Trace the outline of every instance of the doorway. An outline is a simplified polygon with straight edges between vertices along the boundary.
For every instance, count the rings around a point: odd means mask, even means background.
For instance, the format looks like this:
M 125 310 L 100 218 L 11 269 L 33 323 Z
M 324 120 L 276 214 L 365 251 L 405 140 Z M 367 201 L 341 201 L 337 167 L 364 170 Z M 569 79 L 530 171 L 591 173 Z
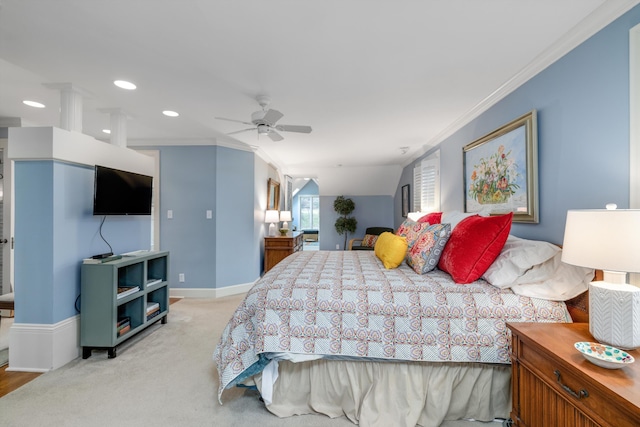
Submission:
M 0 294 L 3 295 L 13 292 L 13 263 L 12 238 L 13 234 L 12 217 L 12 204 L 11 163 L 7 160 L 8 144 L 7 138 L 0 138 L 0 249 L 1 253 L 0 258 Z M 13 325 L 13 311 L 8 309 L 0 310 L 0 366 L 5 365 L 8 361 L 9 334 L 11 326 Z
M 303 250 L 308 251 L 315 251 L 319 250 L 320 238 L 320 214 L 319 191 L 318 182 L 314 179 L 297 178 L 294 183 L 293 210 L 293 214 L 295 218 L 294 223 L 298 230 L 304 233 L 303 238 Z

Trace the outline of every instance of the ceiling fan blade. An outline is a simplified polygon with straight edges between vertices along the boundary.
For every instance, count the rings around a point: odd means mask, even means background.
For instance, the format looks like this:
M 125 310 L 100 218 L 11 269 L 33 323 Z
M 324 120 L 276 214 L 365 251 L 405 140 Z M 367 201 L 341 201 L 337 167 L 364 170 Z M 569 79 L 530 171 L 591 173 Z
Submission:
M 283 114 L 277 110 L 269 109 L 265 114 L 263 118 L 263 121 L 270 125 L 274 125 L 279 119 L 283 117 Z
M 279 133 L 275 132 L 275 130 L 271 129 L 268 134 L 267 134 L 272 141 L 280 141 L 284 139 Z
M 310 133 L 313 129 L 309 126 L 295 125 L 279 125 L 275 126 L 275 128 L 280 131 L 295 132 L 306 133 Z
M 219 120 L 223 120 L 235 122 L 244 124 L 249 125 L 253 125 L 253 123 L 243 121 L 232 119 L 220 117 L 215 117 L 215 119 Z
M 241 130 L 228 133 L 227 134 L 227 135 L 231 135 L 240 133 L 248 131 L 252 131 L 258 129 L 255 127 L 251 127 L 253 128 L 249 128 Z

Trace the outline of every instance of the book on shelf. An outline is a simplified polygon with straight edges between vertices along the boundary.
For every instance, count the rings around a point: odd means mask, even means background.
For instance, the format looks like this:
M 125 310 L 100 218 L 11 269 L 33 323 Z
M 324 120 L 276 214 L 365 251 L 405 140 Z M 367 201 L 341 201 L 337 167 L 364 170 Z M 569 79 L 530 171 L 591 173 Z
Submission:
M 126 333 L 130 331 L 131 327 L 130 325 L 131 324 L 127 325 L 118 331 L 118 337 L 122 336 Z
M 162 282 L 162 279 L 150 278 L 149 278 L 146 284 L 147 288 L 148 287 L 158 284 Z
M 147 321 L 152 319 L 159 315 L 160 313 L 159 309 L 147 314 Z
M 117 323 L 117 327 L 120 327 L 124 325 L 125 324 L 130 322 L 130 317 L 123 317 L 119 319 L 118 319 Z
M 122 325 L 117 327 L 118 332 L 119 332 L 124 329 L 130 327 L 130 322 L 127 321 L 126 323 L 122 324 Z
M 117 299 L 122 298 L 132 294 L 140 290 L 139 286 L 119 286 L 118 288 Z
M 159 310 L 160 307 L 158 302 L 147 302 L 146 309 L 146 313 L 148 314 L 154 311 Z

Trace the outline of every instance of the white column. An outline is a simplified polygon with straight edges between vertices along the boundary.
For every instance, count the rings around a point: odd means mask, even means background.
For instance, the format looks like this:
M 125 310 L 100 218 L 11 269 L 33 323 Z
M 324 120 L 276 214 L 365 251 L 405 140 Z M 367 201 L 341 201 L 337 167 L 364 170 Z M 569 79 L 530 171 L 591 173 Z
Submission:
M 77 87 L 74 86 L 70 83 L 51 83 L 49 84 L 44 84 L 45 87 L 52 89 L 56 89 L 60 91 L 60 128 L 70 131 L 82 132 L 82 122 L 83 96 L 86 92 Z
M 126 148 L 127 144 L 127 130 L 126 123 L 128 116 L 121 108 L 106 108 L 104 109 L 100 109 L 101 112 L 110 114 L 110 143 L 119 147 Z

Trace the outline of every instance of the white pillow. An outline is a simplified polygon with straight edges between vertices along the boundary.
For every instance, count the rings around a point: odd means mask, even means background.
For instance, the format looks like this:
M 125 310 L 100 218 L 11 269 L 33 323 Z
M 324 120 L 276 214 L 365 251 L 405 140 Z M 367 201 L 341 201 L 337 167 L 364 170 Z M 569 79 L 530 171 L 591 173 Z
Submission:
M 501 288 L 507 288 L 512 286 L 516 280 L 534 267 L 543 263 L 552 258 L 562 250 L 558 247 L 548 242 L 523 239 L 510 234 L 500 254 L 492 264 L 482 276 L 486 281 L 495 286 Z
M 561 262 L 561 251 L 551 259 L 533 268 L 517 279 L 511 288 L 515 294 L 524 296 L 557 301 L 565 301 L 575 297 L 584 292 L 588 289 L 588 284 L 593 280 L 594 274 L 594 270 L 589 268 L 579 267 Z
M 452 211 L 448 212 L 443 212 L 441 219 L 441 223 L 443 224 L 447 223 L 451 225 L 451 230 L 452 232 L 456 225 L 464 219 L 471 216 L 478 215 L 478 213 L 465 213 L 458 211 Z

